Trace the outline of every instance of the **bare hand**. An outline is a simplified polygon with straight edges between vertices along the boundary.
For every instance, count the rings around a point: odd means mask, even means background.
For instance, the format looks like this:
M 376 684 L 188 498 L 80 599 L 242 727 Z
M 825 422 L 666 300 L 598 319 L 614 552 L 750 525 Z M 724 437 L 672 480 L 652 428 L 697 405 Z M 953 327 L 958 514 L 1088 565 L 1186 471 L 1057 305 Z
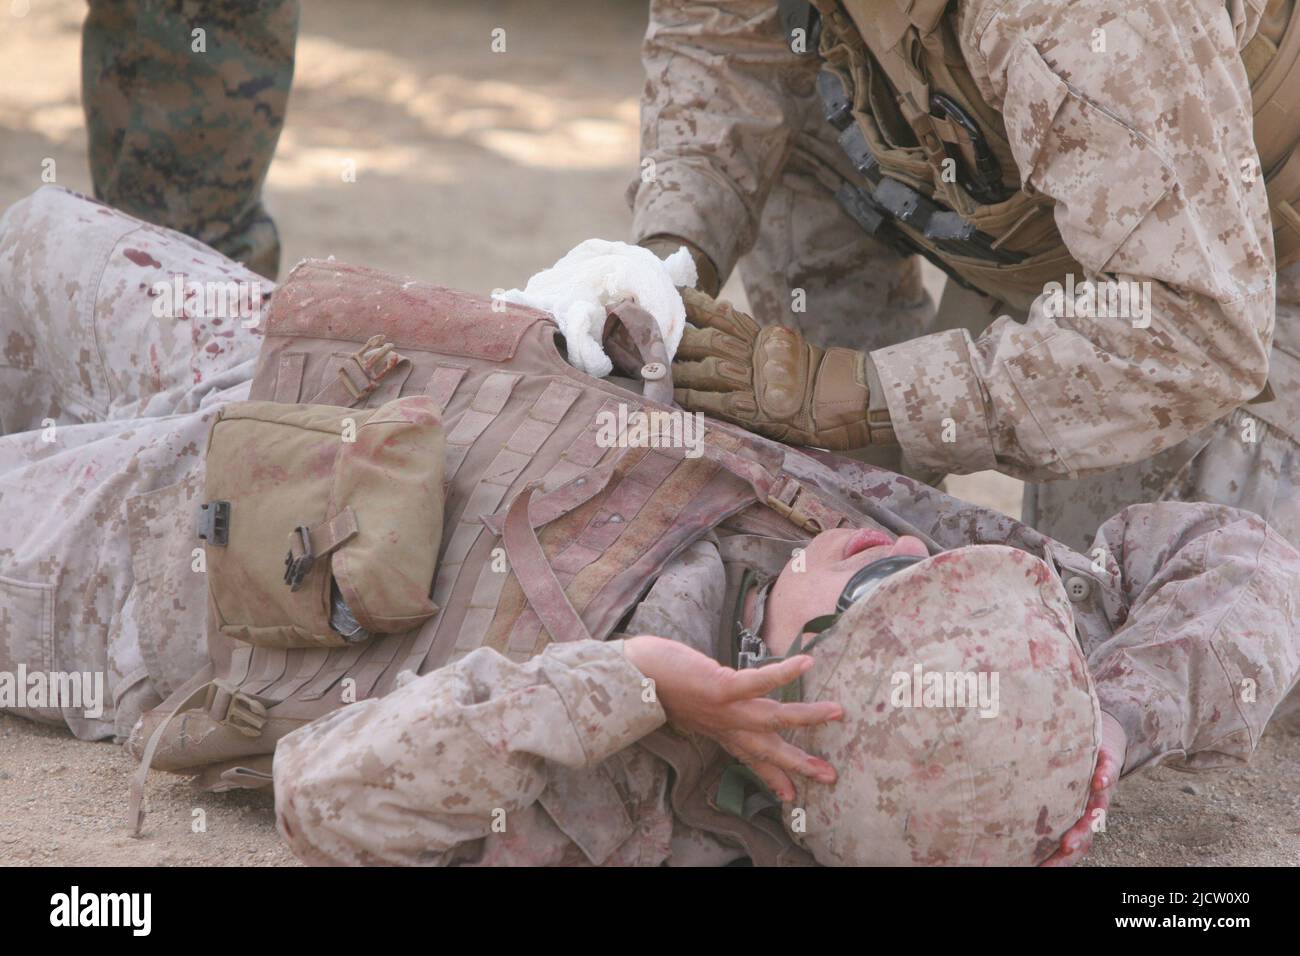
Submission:
M 784 740 L 778 732 L 789 728 L 815 726 L 843 718 L 843 710 L 837 702 L 781 703 L 764 696 L 798 678 L 812 666 L 813 659 L 805 654 L 755 669 L 738 670 L 724 666 L 686 645 L 655 636 L 637 636 L 624 641 L 626 657 L 655 684 L 656 694 L 671 723 L 681 730 L 709 736 L 749 767 L 781 801 L 793 800 L 796 791 L 789 775 L 797 774 L 829 784 L 836 780 L 835 771 L 826 761 L 813 757 Z
M 1104 820 L 1123 766 L 1127 745 L 1126 733 L 1116 719 L 1102 712 L 1102 738 L 1097 763 L 1091 783 L 1091 792 L 1082 818 L 1063 834 L 1060 847 L 1053 855 L 1043 862 L 1041 866 L 1070 866 L 1082 859 L 1090 850 L 1094 836 L 1093 823 L 1099 816 Z

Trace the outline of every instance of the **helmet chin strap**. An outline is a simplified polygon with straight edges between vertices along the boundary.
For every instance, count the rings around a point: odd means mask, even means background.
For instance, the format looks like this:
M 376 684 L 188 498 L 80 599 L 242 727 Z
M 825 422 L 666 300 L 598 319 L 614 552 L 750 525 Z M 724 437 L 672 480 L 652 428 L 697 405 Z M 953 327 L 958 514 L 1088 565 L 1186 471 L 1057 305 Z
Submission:
M 738 641 L 738 649 L 735 656 L 737 670 L 764 666 L 810 651 L 820 639 L 822 633 L 838 620 L 840 612 L 817 616 L 806 623 L 790 648 L 784 655 L 773 655 L 760 636 L 765 617 L 766 606 L 774 581 L 769 581 L 758 588 L 755 598 L 752 624 L 745 624 L 743 610 L 744 596 L 757 582 L 757 576 L 751 571 L 746 571 L 746 576 L 742 581 L 741 596 L 736 613 L 734 628 Z M 803 643 L 804 635 L 810 633 L 815 635 L 807 644 Z
M 803 629 L 784 656 L 773 656 L 759 636 L 764 618 L 767 599 L 773 582 L 767 582 L 757 591 L 752 626 L 744 625 L 743 597 L 757 582 L 757 576 L 748 569 L 742 579 L 741 595 L 735 618 L 735 629 L 739 639 L 740 650 L 737 655 L 737 668 L 760 667 L 809 651 L 821 640 L 822 636 L 839 618 L 839 613 L 823 615 L 806 622 Z M 780 803 L 756 774 L 742 763 L 733 763 L 725 769 L 720 780 L 716 798 L 719 808 L 730 814 L 748 819 L 780 807 Z M 780 701 L 797 702 L 802 699 L 802 679 L 798 678 L 779 689 Z M 814 635 L 806 645 L 802 642 L 806 632 Z

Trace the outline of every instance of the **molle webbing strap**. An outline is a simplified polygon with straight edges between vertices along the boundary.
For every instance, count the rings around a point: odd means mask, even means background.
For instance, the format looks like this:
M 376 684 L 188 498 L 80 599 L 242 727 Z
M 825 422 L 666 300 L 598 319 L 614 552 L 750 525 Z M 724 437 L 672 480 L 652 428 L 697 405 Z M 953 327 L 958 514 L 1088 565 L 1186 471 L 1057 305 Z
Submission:
M 239 642 L 230 648 L 228 659 L 223 666 L 219 668 L 215 676 L 240 686 L 249 676 L 254 649 L 252 645 Z
M 446 434 L 446 456 L 445 479 L 448 483 L 453 481 L 471 447 L 489 427 L 505 406 L 515 386 L 522 376 L 517 373 L 500 371 L 489 374 L 480 385 L 470 405 L 453 428 Z
M 584 603 L 594 597 L 596 580 L 607 583 L 617 566 L 644 550 L 644 533 L 658 539 L 665 523 L 681 517 L 675 512 L 667 512 L 662 505 L 656 512 L 653 503 L 656 493 L 672 485 L 679 493 L 692 483 L 690 462 L 684 462 L 683 449 L 637 449 L 639 460 L 624 468 L 609 493 L 580 528 L 572 528 L 549 563 L 565 591 L 575 588 L 575 599 Z M 538 651 L 538 634 L 541 622 L 533 610 L 526 608 L 514 621 L 505 637 L 505 653 L 514 660 L 526 659 Z M 633 528 L 631 544 L 624 544 L 624 536 Z M 642 513 L 648 504 L 658 519 Z M 684 464 L 683 472 L 676 472 Z
M 329 649 L 321 648 L 294 648 L 286 651 L 286 664 L 282 678 L 265 689 L 260 696 L 273 701 L 285 700 L 293 696 L 310 681 L 317 677 L 325 663 L 331 659 Z
M 557 380 L 549 383 L 517 426 L 468 496 L 456 531 L 481 520 L 481 516 L 496 512 L 507 494 L 556 430 L 581 393 L 574 385 Z M 504 575 L 485 562 L 479 568 L 464 620 L 459 624 L 454 651 L 468 651 L 478 646 L 491 621 L 505 580 Z M 482 529 L 479 525 L 473 531 L 475 540 Z M 457 581 L 463 571 L 457 567 Z
M 609 462 L 536 497 L 530 508 L 530 519 L 534 528 L 541 528 L 589 501 L 606 488 L 615 474 L 618 465 L 626 454 L 628 449 L 619 449 Z M 484 513 L 482 517 L 484 525 L 495 534 L 501 534 L 501 518 L 494 514 Z
M 439 365 L 434 371 L 425 389 L 425 395 L 431 399 L 441 415 L 443 413 L 468 370 L 462 367 Z
M 284 677 L 287 663 L 285 649 L 273 647 L 253 647 L 247 673 L 238 685 L 246 693 L 260 696 L 268 688 Z
M 464 617 L 458 621 L 445 611 L 425 627 L 402 668 L 422 673 L 447 661 L 454 654 L 464 654 L 480 645 L 497 613 L 500 595 L 508 577 L 489 560 L 469 559 L 484 530 L 500 536 L 503 516 L 494 514 L 523 470 L 505 467 L 502 458 L 489 465 L 477 485 L 465 497 L 465 504 L 439 563 L 433 591 L 434 603 L 446 610 L 458 590 Z M 580 431 L 560 455 L 560 460 L 537 479 L 552 490 L 534 496 L 528 510 L 534 528 L 540 528 L 595 497 L 609 484 L 616 465 L 628 449 L 617 449 L 604 466 L 591 468 L 606 453 L 598 439 L 601 414 L 613 414 L 616 402 L 604 402 L 588 425 Z M 548 440 L 576 400 L 578 391 L 565 381 L 553 381 L 506 443 L 506 450 L 519 451 L 530 462 L 534 451 Z M 467 597 L 460 582 L 463 575 L 477 575 Z
M 516 498 L 508 510 L 504 523 L 502 539 L 510 565 L 530 605 L 554 640 L 559 641 L 590 639 L 590 635 L 580 617 L 565 594 L 541 546 L 528 515 L 528 506 L 536 485 L 529 485 Z
M 555 485 L 564 484 L 589 475 L 606 456 L 609 450 L 601 439 L 601 422 L 609 420 L 616 415 L 621 402 L 613 399 L 606 399 L 593 417 L 590 425 L 579 434 L 561 454 L 558 462 L 547 477 L 548 483 Z M 539 507 L 545 510 L 544 495 L 534 501 L 534 514 Z M 619 448 L 609 460 L 611 464 L 627 450 Z
M 329 649 L 329 664 L 333 665 L 322 669 L 295 695 L 299 700 L 312 701 L 320 699 L 338 679 L 350 671 L 366 650 L 366 644 L 357 644 L 340 649 Z
M 273 397 L 273 401 L 285 404 L 293 404 L 299 401 L 307 354 L 299 352 L 287 353 L 279 355 Z

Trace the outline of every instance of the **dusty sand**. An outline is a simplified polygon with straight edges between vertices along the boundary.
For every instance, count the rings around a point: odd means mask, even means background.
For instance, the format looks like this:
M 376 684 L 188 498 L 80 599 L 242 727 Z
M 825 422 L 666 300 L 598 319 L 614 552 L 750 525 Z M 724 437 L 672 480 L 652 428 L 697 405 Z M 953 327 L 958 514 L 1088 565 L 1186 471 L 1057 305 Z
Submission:
M 268 201 L 281 226 L 286 266 L 305 256 L 329 254 L 480 292 L 517 285 L 585 237 L 624 238 L 630 218 L 622 195 L 637 162 L 638 46 L 646 7 L 638 0 L 567 0 L 561 7 L 526 2 L 356 3 L 316 0 L 305 5 L 289 119 L 268 181 Z M 115 745 L 78 742 L 63 732 L 0 715 L 0 864 L 288 865 L 294 862 L 277 840 L 268 793 L 195 794 L 181 778 L 154 775 L 144 839 L 134 840 L 124 832 L 126 793 L 133 762 Z M 1275 728 L 1265 736 L 1251 766 L 1237 772 L 1190 775 L 1163 769 L 1125 781 L 1110 821 L 1089 863 L 1115 865 L 1300 864 L 1300 736 Z M 58 183 L 89 193 L 79 87 L 81 0 L 0 0 L 0 209 L 39 187 L 43 158 L 55 159 Z M 1017 514 L 1021 488 L 1011 479 L 985 474 L 953 480 L 952 493 Z M 507 53 L 488 52 L 490 31 L 506 29 Z M 355 162 L 356 182 L 342 181 L 346 162 Z M 727 294 L 743 304 L 743 293 L 733 280 Z

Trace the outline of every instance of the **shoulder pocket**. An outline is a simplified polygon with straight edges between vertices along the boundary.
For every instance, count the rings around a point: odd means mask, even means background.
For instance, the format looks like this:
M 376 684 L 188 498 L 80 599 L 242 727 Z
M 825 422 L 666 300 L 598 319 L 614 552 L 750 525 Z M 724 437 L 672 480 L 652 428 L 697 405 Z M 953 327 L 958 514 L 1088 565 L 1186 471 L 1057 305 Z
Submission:
M 1101 106 L 1090 101 L 1053 71 L 1029 39 L 1022 39 L 1010 63 L 1004 115 L 1008 137 L 1024 185 L 1056 200 L 1055 218 L 1060 232 L 1077 260 L 1090 272 L 1104 272 L 1113 256 L 1150 212 L 1176 186 L 1176 173 L 1150 139 Z

